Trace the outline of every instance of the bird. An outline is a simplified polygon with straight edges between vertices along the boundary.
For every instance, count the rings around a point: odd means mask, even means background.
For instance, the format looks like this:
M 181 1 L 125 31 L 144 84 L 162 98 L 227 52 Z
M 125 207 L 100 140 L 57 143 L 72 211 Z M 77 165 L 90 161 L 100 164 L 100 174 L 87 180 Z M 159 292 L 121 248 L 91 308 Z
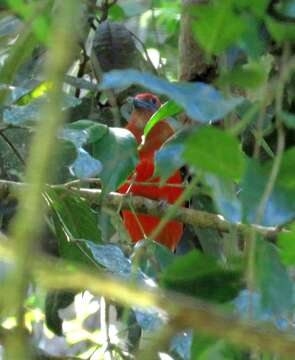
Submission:
M 129 176 L 128 181 L 119 187 L 118 192 L 126 195 L 126 193 L 144 197 L 154 200 L 166 202 L 172 205 L 179 197 L 184 189 L 180 186 L 173 186 L 173 184 L 177 185 L 182 184 L 183 180 L 179 169 L 160 187 L 160 177 L 154 177 L 155 165 L 155 154 L 167 139 L 174 135 L 174 131 L 170 124 L 165 120 L 161 120 L 153 127 L 146 137 L 144 142 L 139 148 L 139 161 L 133 174 Z M 138 144 L 141 144 L 142 137 L 144 132 L 145 125 L 154 113 L 158 110 L 161 105 L 159 98 L 155 95 L 150 93 L 141 93 L 132 98 L 133 108 L 130 119 L 126 127 L 134 136 Z M 133 243 L 137 243 L 139 241 L 149 237 L 158 225 L 161 219 L 157 217 L 146 214 L 139 214 L 135 213 L 130 210 L 122 210 L 123 223 L 130 236 Z M 167 223 L 160 233 L 156 236 L 154 240 L 174 251 L 182 236 L 183 230 L 183 224 L 177 221 L 173 220 Z M 149 183 L 148 185 L 140 184 L 145 182 Z M 169 187 L 164 185 L 169 183 Z

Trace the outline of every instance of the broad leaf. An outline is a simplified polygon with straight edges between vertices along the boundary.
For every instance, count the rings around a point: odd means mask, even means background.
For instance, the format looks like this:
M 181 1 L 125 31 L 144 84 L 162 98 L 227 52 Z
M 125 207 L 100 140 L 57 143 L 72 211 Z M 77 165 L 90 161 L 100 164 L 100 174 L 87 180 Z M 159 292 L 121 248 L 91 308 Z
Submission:
M 170 99 L 175 101 L 178 105 L 184 109 L 191 118 L 205 123 L 223 118 L 227 114 L 242 102 L 242 98 L 235 97 L 227 98 L 223 97 L 221 93 L 212 86 L 201 82 L 191 83 L 172 83 L 147 73 L 143 73 L 130 69 L 128 70 L 115 70 L 108 73 L 104 74 L 103 79 L 100 85 L 100 89 L 118 88 L 127 87 L 134 84 L 142 85 L 146 88 L 156 93 L 168 96 Z
M 97 244 L 91 241 L 85 241 L 85 244 L 92 254 L 94 260 L 98 264 L 114 275 L 121 277 L 127 280 L 134 279 L 140 282 L 144 282 L 149 278 L 137 267 L 133 267 L 130 259 L 126 257 L 120 247 L 116 245 L 112 244 L 104 244 L 106 245 Z M 149 279 L 149 285 L 151 285 L 151 279 Z
M 102 138 L 106 133 L 107 135 L 108 128 L 106 125 L 102 124 L 86 119 L 82 119 L 67 125 L 66 125 L 62 136 L 67 139 L 71 141 L 78 147 L 82 146 L 86 143 L 92 143 L 97 141 Z
M 276 314 L 269 308 L 266 308 L 265 304 L 262 303 L 262 297 L 260 292 L 254 291 L 250 291 L 246 289 L 241 291 L 237 298 L 234 301 L 235 306 L 238 313 L 241 318 L 246 320 L 249 319 L 249 311 L 251 312 L 251 316 L 257 321 L 272 323 L 280 330 L 286 330 L 291 327 L 288 318 L 288 313 L 280 314 L 280 317 Z
M 59 192 L 51 190 L 47 194 L 48 203 L 53 211 L 53 218 L 58 240 L 60 255 L 65 259 L 80 263 L 93 264 L 90 254 L 90 252 L 81 240 L 89 240 L 95 243 L 101 243 L 101 238 L 100 231 L 97 226 L 96 215 L 85 200 L 76 196 L 60 194 Z
M 185 160 L 183 154 L 185 147 L 185 142 L 191 133 L 189 129 L 188 131 L 182 131 L 178 133 L 172 138 L 167 141 L 156 153 L 155 158 L 155 175 L 160 176 L 162 182 L 164 182 L 171 176 L 180 168 L 185 165 Z
M 269 180 L 270 166 L 261 166 L 252 160 L 248 160 L 245 175 L 241 183 L 241 190 L 240 197 L 243 208 L 243 221 L 249 223 L 253 223 L 257 222 L 258 211 L 264 191 Z M 285 223 L 291 220 L 295 215 L 295 202 L 291 200 L 295 198 L 295 190 L 289 189 L 281 184 L 276 184 L 268 199 L 263 212 L 263 217 L 260 225 L 269 226 L 277 226 Z
M 275 40 L 280 43 L 282 43 L 285 41 L 294 41 L 295 37 L 295 24 L 293 23 L 289 23 L 278 21 L 274 19 L 271 17 L 267 17 L 266 20 L 267 29 Z
M 262 298 L 261 299 L 262 303 L 266 308 L 271 310 L 276 315 L 285 314 L 291 310 L 294 304 L 293 293 L 293 282 L 287 270 L 281 262 L 279 256 L 277 249 L 274 245 L 259 238 L 256 245 L 256 277 L 258 285 L 260 289 Z
M 17 101 L 20 98 L 30 90 L 20 87 L 11 86 L 4 84 L 0 84 L 0 95 L 2 91 L 3 92 L 7 92 L 7 95 L 5 101 L 5 105 L 10 105 Z
M 18 98 L 17 105 L 26 105 L 40 97 L 44 96 L 52 87 L 52 82 L 48 81 L 44 81 L 42 82 L 41 82 L 26 94 L 19 99 Z
M 119 247 L 113 244 L 101 245 L 96 244 L 91 241 L 85 241 L 86 245 L 91 252 L 96 262 L 105 268 L 110 272 L 118 276 L 121 276 L 128 279 L 131 275 L 131 261 L 127 258 Z
M 240 148 L 239 142 L 236 138 L 229 134 L 213 127 L 203 127 L 194 132 L 194 133 L 187 141 L 185 145 L 184 157 L 190 165 L 192 165 L 198 169 L 211 173 L 224 178 L 235 180 L 240 179 L 244 171 L 244 156 Z
M 170 351 L 171 351 L 181 357 L 181 359 L 188 360 L 190 360 L 192 341 L 192 335 L 191 331 L 188 331 L 177 335 L 172 338 L 172 340 L 170 344 Z
M 241 88 L 251 89 L 255 89 L 264 84 L 267 79 L 267 74 L 264 67 L 260 64 L 256 64 L 248 64 L 241 67 L 236 67 L 230 72 L 226 72 L 222 74 L 219 78 L 218 83 L 225 85 L 232 85 L 237 86 Z
M 107 133 L 100 139 L 98 141 L 92 142 L 85 148 L 97 159 L 102 163 L 103 169 L 99 175 L 103 185 L 103 190 L 106 192 L 114 191 L 125 181 L 135 168 L 138 161 L 137 148 L 137 144 L 135 138 L 128 130 L 120 128 L 109 128 Z M 95 135 L 95 130 L 93 136 Z
M 37 122 L 41 120 L 40 117 L 40 112 L 44 105 L 48 100 L 43 96 L 31 102 L 26 105 L 21 106 L 17 105 L 13 105 L 3 111 L 3 120 L 5 124 L 14 125 L 20 125 L 24 126 L 29 125 L 33 125 Z M 70 95 L 64 94 L 64 99 L 62 109 L 64 111 L 68 109 L 76 106 L 80 104 L 80 100 Z
M 102 166 L 101 162 L 97 160 L 92 157 L 84 150 L 80 148 L 79 150 L 78 148 L 78 156 L 74 163 L 71 165 L 70 169 L 72 174 L 77 177 L 81 179 L 85 179 L 97 176 L 102 170 Z
M 265 12 L 267 8 L 269 1 L 270 0 L 235 0 L 234 3 L 234 5 L 240 8 L 250 9 L 257 17 L 264 15 Z
M 56 144 L 54 151 L 51 156 L 52 168 L 56 169 L 54 178 L 55 182 L 60 183 L 67 181 L 70 177 L 70 173 L 69 169 L 76 160 L 78 155 L 77 150 L 73 143 L 69 141 L 62 139 L 56 139 Z
M 149 240 L 144 240 L 139 242 L 135 244 L 134 250 L 131 256 L 132 261 L 134 265 L 139 267 L 145 274 L 155 279 L 161 271 L 162 271 L 173 262 L 174 255 L 167 247 L 157 242 Z
M 47 294 L 45 304 L 45 315 L 46 325 L 54 334 L 58 336 L 62 336 L 62 319 L 60 318 L 58 313 L 60 309 L 63 309 L 70 305 L 73 302 L 75 295 L 74 293 L 63 291 L 52 291 Z
M 89 120 L 81 120 L 66 126 L 60 136 L 61 137 L 68 140 L 75 144 L 77 151 L 77 158 L 73 164 L 71 164 L 70 169 L 72 175 L 81 179 L 86 178 L 94 177 L 98 175 L 102 170 L 102 166 L 101 162 L 94 158 L 87 152 L 83 148 L 84 144 L 99 140 L 101 138 L 108 132 L 107 127 L 104 125 L 98 124 Z
M 240 355 L 240 351 L 227 343 L 224 340 L 216 339 L 215 338 L 199 334 L 196 334 L 193 338 L 191 349 L 191 360 L 242 360 L 244 359 L 243 355 Z
M 0 24 L 0 39 L 4 37 L 14 37 L 22 24 L 21 20 L 18 17 L 9 15 L 2 18 L 1 17 Z
M 292 223 L 292 224 L 288 230 L 284 232 L 280 232 L 279 236 L 278 237 L 278 243 L 280 250 L 280 256 L 284 264 L 289 265 L 294 265 L 295 263 L 295 223 Z
M 205 176 L 205 180 L 210 187 L 211 187 L 211 191 L 213 196 L 213 200 L 216 206 L 218 212 L 222 215 L 229 221 L 232 223 L 236 223 L 241 222 L 242 214 L 242 209 L 240 201 L 237 196 L 237 186 L 231 180 L 223 179 L 222 178 L 209 175 Z
M 281 119 L 286 126 L 291 129 L 295 129 L 295 115 L 291 113 L 282 111 L 280 115 Z
M 242 17 L 237 14 L 233 11 L 233 2 L 228 0 L 226 1 L 218 1 L 213 3 L 197 6 L 195 11 L 197 19 L 193 25 L 194 34 L 198 43 L 206 51 L 211 54 L 219 54 L 237 41 L 245 29 L 245 25 Z
M 295 191 L 295 179 L 294 175 L 295 163 L 295 145 L 284 152 L 278 177 L 278 183 L 287 188 Z M 272 162 L 268 162 L 265 166 L 268 169 L 270 169 L 272 165 Z
M 173 263 L 164 270 L 160 277 L 163 286 L 180 292 L 215 302 L 225 302 L 234 298 L 241 289 L 242 283 L 240 271 L 236 270 L 227 270 L 223 267 L 213 258 L 194 250 L 186 255 L 177 257 Z

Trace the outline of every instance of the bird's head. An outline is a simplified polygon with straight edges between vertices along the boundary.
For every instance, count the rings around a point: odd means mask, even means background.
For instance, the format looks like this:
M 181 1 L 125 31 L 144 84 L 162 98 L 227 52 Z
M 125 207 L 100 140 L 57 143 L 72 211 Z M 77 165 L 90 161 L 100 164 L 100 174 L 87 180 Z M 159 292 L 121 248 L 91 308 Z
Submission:
M 141 93 L 133 97 L 128 98 L 128 102 L 132 104 L 133 110 L 130 119 L 126 128 L 130 130 L 134 134 L 139 144 L 141 141 L 141 137 L 143 134 L 144 128 L 146 124 L 150 118 L 158 109 L 162 104 L 157 96 L 150 93 Z
M 161 102 L 157 96 L 150 93 L 142 93 L 137 95 L 133 98 L 131 98 L 131 101 L 134 107 L 135 111 L 149 112 L 152 113 L 156 112 L 159 107 L 161 106 Z
M 129 98 L 129 102 L 132 102 L 134 108 L 127 126 L 125 127 L 132 132 L 136 139 L 138 144 L 141 144 L 145 126 L 153 114 L 158 110 L 161 105 L 161 103 L 158 97 L 150 93 L 142 93 L 137 95 L 133 98 Z M 145 139 L 144 143 L 140 150 L 140 154 L 141 158 L 148 158 L 153 159 L 155 151 L 157 151 L 166 140 L 174 134 L 174 132 L 170 125 L 164 120 L 157 123 L 151 130 Z

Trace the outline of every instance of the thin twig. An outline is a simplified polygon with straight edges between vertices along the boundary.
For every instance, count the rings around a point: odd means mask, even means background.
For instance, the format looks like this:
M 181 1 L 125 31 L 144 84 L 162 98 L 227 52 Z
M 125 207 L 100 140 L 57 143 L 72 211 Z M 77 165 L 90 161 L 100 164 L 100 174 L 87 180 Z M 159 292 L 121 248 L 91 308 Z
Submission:
M 99 23 L 101 23 L 106 20 L 107 20 L 109 11 L 110 8 L 117 3 L 117 0 L 113 0 L 111 1 L 107 0 L 103 0 L 101 5 L 96 7 L 101 11 L 101 15 L 99 19 L 98 20 Z
M 12 142 L 4 133 L 4 131 L 0 131 L 0 135 L 3 139 L 9 146 L 15 155 L 22 164 L 23 165 L 25 166 L 25 162 L 20 153 L 13 143 Z
M 76 88 L 89 90 L 90 91 L 95 92 L 99 91 L 99 87 L 98 84 L 96 84 L 87 80 L 82 78 L 78 78 L 73 76 L 68 75 L 64 75 L 64 82 Z
M 80 60 L 79 69 L 77 75 L 77 77 L 78 79 L 83 78 L 85 71 L 86 66 L 88 61 L 89 61 L 89 57 L 87 54 L 87 52 L 85 46 L 83 42 L 80 42 L 80 46 L 82 51 L 82 57 L 83 57 L 81 61 Z M 80 88 L 76 88 L 75 95 L 75 97 L 79 98 L 80 96 Z
M 287 63 L 288 48 L 285 46 L 279 75 L 276 86 L 275 99 L 276 126 L 277 130 L 277 148 L 276 153 L 267 183 L 265 187 L 259 202 L 255 216 L 255 223 L 260 225 L 263 221 L 265 209 L 270 196 L 274 188 L 278 175 L 283 156 L 285 145 L 285 136 L 280 117 L 281 115 L 283 98 L 284 86 L 289 73 L 289 68 L 285 67 Z M 253 227 L 249 230 L 248 241 L 246 242 L 247 258 L 247 267 L 246 272 L 247 286 L 251 294 L 251 296 L 255 288 L 255 279 L 256 273 L 255 269 L 256 259 L 257 233 Z M 253 310 L 252 295 L 250 298 L 248 309 L 249 317 L 251 318 L 253 314 Z M 259 151 L 253 154 L 257 158 L 259 154 Z M 261 114 L 264 115 L 265 105 Z
M 105 348 L 104 357 L 105 360 L 113 360 L 112 350 L 112 346 L 109 331 L 110 321 L 109 316 L 110 318 L 110 305 L 108 301 L 103 295 L 100 299 L 100 329 L 104 337 Z
M 130 34 L 139 42 L 145 54 L 147 60 L 153 70 L 154 74 L 157 75 L 158 75 L 158 72 L 151 59 L 148 52 L 146 47 L 144 43 L 138 36 L 128 29 L 127 29 Z

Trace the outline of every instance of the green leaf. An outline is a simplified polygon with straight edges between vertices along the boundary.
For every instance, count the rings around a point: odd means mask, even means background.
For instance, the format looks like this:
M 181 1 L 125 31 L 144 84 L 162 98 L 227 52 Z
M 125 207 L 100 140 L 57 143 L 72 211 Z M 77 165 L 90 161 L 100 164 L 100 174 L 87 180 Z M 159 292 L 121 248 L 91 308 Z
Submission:
M 258 285 L 260 289 L 262 298 L 261 299 L 263 305 L 277 315 L 290 311 L 293 306 L 293 283 L 289 275 L 287 270 L 281 262 L 279 256 L 278 251 L 274 244 L 265 241 L 259 238 L 256 245 L 256 277 Z
M 76 177 L 80 179 L 84 179 L 96 177 L 101 173 L 103 167 L 100 161 L 99 161 L 95 159 L 87 152 L 84 149 L 80 148 L 78 150 L 78 154 L 77 158 L 74 162 L 70 167 L 70 170 L 72 174 Z
M 222 1 L 219 1 L 208 4 L 198 6 L 195 11 L 197 18 L 193 25 L 193 32 L 199 45 L 206 51 L 209 53 L 218 55 L 235 43 L 240 37 L 245 29 L 245 24 L 242 17 L 233 11 L 233 1 L 229 0 Z
M 64 130 L 61 136 L 66 139 L 71 141 L 78 147 L 80 147 L 86 143 L 90 144 L 99 140 L 105 135 L 106 135 L 108 131 L 108 127 L 106 125 L 97 123 L 93 121 L 85 119 L 83 119 L 72 123 L 65 126 Z
M 122 8 L 127 17 L 131 17 L 140 15 L 149 10 L 149 6 L 145 3 L 137 2 L 132 1 L 134 0 L 125 0 L 121 5 Z
M 223 118 L 227 114 L 244 100 L 240 97 L 232 97 L 226 98 L 217 90 L 212 86 L 201 82 L 191 83 L 172 83 L 147 73 L 143 73 L 130 69 L 128 70 L 114 70 L 108 73 L 104 74 L 100 87 L 102 90 L 112 88 L 124 88 L 134 84 L 140 85 L 156 93 L 165 95 L 182 107 L 192 119 L 205 123 Z
M 1 166 L 3 170 L 2 177 L 5 173 L 9 176 L 17 177 L 20 178 L 20 174 L 22 174 L 23 169 L 23 165 L 19 158 L 13 153 L 11 148 L 1 136 L 0 141 L 0 160 Z M 6 136 L 14 145 L 14 146 L 19 152 L 23 159 L 26 159 L 29 149 L 29 145 L 31 137 L 29 133 L 26 129 L 14 128 L 10 128 L 5 131 Z
M 173 253 L 166 247 L 157 242 L 150 240 L 142 240 L 135 245 L 131 258 L 132 262 L 137 266 L 148 276 L 153 278 L 157 277 L 159 272 L 163 271 L 167 266 L 171 264 L 174 258 Z
M 242 33 L 237 45 L 239 48 L 243 49 L 250 58 L 259 60 L 262 55 L 266 52 L 266 44 L 263 40 L 261 33 L 261 22 L 258 18 L 251 16 L 245 16 L 244 14 L 245 31 Z
M 34 30 L 35 34 L 40 41 L 46 43 L 48 39 L 50 27 L 49 26 L 49 14 L 51 9 L 50 6 L 50 2 L 42 9 L 44 13 L 40 13 L 40 8 L 39 12 L 35 2 L 28 3 L 21 0 L 7 0 L 7 4 L 8 3 L 15 13 L 22 17 L 26 20 L 31 22 L 32 29 Z
M 175 354 L 176 356 L 172 358 L 177 358 L 187 360 L 192 358 L 190 356 L 191 352 L 192 336 L 191 331 L 185 331 L 185 332 L 178 334 L 172 338 L 171 342 L 170 343 L 170 351 L 172 355 Z
M 79 240 L 90 240 L 96 243 L 101 243 L 101 236 L 100 231 L 97 225 L 96 215 L 85 200 L 76 196 L 62 194 L 57 191 L 50 190 L 47 194 L 48 203 L 53 211 L 53 219 L 57 235 L 60 255 L 65 259 L 72 261 L 89 265 L 93 265 L 90 251 L 87 248 L 81 241 L 77 242 Z
M 234 5 L 242 9 L 242 8 L 249 9 L 258 17 L 261 16 L 263 16 L 266 10 L 269 3 L 269 0 L 235 0 L 234 3 Z
M 242 207 L 240 201 L 237 196 L 237 190 L 236 186 L 233 181 L 226 179 L 209 175 L 205 176 L 205 180 L 210 187 L 213 196 L 213 200 L 216 206 L 218 213 L 222 214 L 226 219 L 232 223 L 236 223 L 241 222 L 242 214 Z
M 17 33 L 22 24 L 21 20 L 15 16 L 9 15 L 8 16 L 4 16 L 4 17 L 0 19 L 0 39 L 8 37 L 11 38 L 15 36 L 16 36 Z
M 87 143 L 91 143 L 97 141 L 103 137 L 108 131 L 107 126 L 100 124 L 94 122 L 89 120 L 80 120 L 66 126 L 65 127 L 60 137 L 67 140 L 72 142 L 76 146 L 77 152 L 77 158 L 74 163 L 70 165 L 70 170 L 73 175 L 81 179 L 86 178 L 94 177 L 98 175 L 102 170 L 102 166 L 101 162 L 94 158 L 87 152 L 83 149 L 83 145 Z
M 191 350 L 191 355 L 190 359 L 193 360 L 242 360 L 245 358 L 239 354 L 239 350 L 228 344 L 223 340 L 219 340 L 212 337 L 207 336 L 198 334 L 194 335 Z
M 190 135 L 192 131 L 182 131 L 177 133 L 174 137 L 170 139 L 156 152 L 155 159 L 155 176 L 160 176 L 162 184 L 179 169 L 185 165 L 185 160 L 183 154 L 185 147 L 185 142 Z
M 199 242 L 204 253 L 221 261 L 224 257 L 223 240 L 224 235 L 214 229 L 209 229 L 200 228 L 196 226 L 193 226 L 193 230 L 196 235 Z M 190 206 L 197 210 L 205 211 L 211 213 L 216 213 L 216 209 L 214 206 L 212 199 L 207 196 L 198 193 L 192 197 L 190 201 Z M 189 229 L 187 229 L 186 232 L 187 233 Z
M 23 96 L 28 93 L 29 90 L 26 89 L 21 87 L 10 86 L 5 84 L 1 84 L 0 82 L 0 94 L 3 92 L 7 93 L 6 94 L 5 105 L 10 105 L 17 101 Z
M 113 4 L 109 9 L 108 14 L 108 18 L 114 21 L 121 21 L 125 19 L 125 13 L 122 7 L 117 4 Z
M 21 105 L 23 106 L 28 104 L 34 100 L 45 95 L 52 87 L 52 82 L 48 81 L 45 81 L 41 82 L 30 91 L 19 99 L 18 98 L 17 105 Z
M 86 245 L 91 252 L 95 261 L 100 265 L 107 269 L 110 272 L 115 275 L 124 277 L 128 279 L 130 278 L 132 269 L 131 266 L 131 261 L 126 257 L 121 249 L 117 246 L 113 244 L 102 245 L 93 243 L 92 241 L 85 241 Z
M 295 37 L 295 24 L 290 23 L 282 22 L 275 20 L 271 17 L 267 16 L 269 17 L 266 17 L 266 22 L 267 28 L 270 33 L 275 40 L 279 43 L 283 43 L 285 41 L 294 41 Z
M 284 152 L 278 177 L 278 183 L 287 188 L 295 191 L 295 179 L 294 175 L 295 163 L 295 145 Z M 269 161 L 265 166 L 268 169 L 270 169 L 273 163 Z
M 32 101 L 26 105 L 22 106 L 17 105 L 13 105 L 4 110 L 3 115 L 3 120 L 5 124 L 12 125 L 19 125 L 24 126 L 29 125 L 33 125 L 40 120 L 40 112 L 44 105 L 48 100 L 45 96 L 41 96 Z M 80 104 L 82 102 L 73 96 L 68 95 L 64 93 L 63 98 L 64 96 L 62 110 L 63 111 L 67 110 Z
M 190 165 L 194 166 L 198 169 L 214 174 L 221 177 L 236 180 L 240 179 L 244 171 L 245 160 L 238 141 L 234 136 L 213 127 L 203 127 L 194 132 L 194 133 L 187 141 L 185 145 L 184 157 Z
M 56 144 L 54 151 L 51 155 L 50 162 L 51 160 L 51 165 L 53 169 L 58 169 L 54 176 L 55 183 L 61 183 L 67 181 L 70 177 L 69 169 L 72 164 L 76 161 L 77 157 L 77 152 L 76 148 L 73 143 L 69 141 L 61 139 L 56 139 Z
M 47 294 L 45 302 L 45 317 L 46 325 L 54 334 L 58 336 L 62 336 L 62 319 L 60 318 L 58 313 L 60 309 L 63 309 L 70 305 L 74 301 L 75 294 L 71 292 L 61 291 L 52 291 Z
M 40 111 L 45 102 L 43 97 L 32 102 L 25 106 L 13 105 L 3 111 L 3 122 L 8 125 L 34 125 L 36 121 L 40 120 Z
M 280 114 L 280 116 L 284 124 L 290 129 L 295 129 L 295 115 L 291 113 L 283 111 Z
M 239 270 L 227 270 L 214 259 L 195 250 L 186 255 L 177 257 L 171 265 L 167 267 L 161 275 L 160 274 L 161 283 L 164 287 L 187 294 L 212 301 L 221 302 L 225 302 L 234 298 L 238 293 L 242 286 L 241 275 Z
M 116 190 L 126 179 L 133 171 L 138 161 L 137 143 L 133 135 L 128 130 L 120 128 L 109 128 L 107 133 L 97 141 L 90 143 L 87 148 L 92 155 L 102 163 L 103 169 L 100 174 L 100 178 L 102 182 L 104 191 L 108 192 Z
M 152 128 L 161 120 L 175 115 L 182 111 L 183 109 L 173 101 L 170 100 L 162 105 L 152 116 L 147 123 L 144 129 L 144 136 L 146 137 Z
M 230 72 L 221 74 L 217 82 L 223 85 L 232 85 L 247 89 L 254 89 L 262 85 L 267 79 L 267 75 L 264 68 L 258 64 L 248 64 L 248 66 L 236 67 Z
M 295 263 L 295 223 L 292 223 L 290 227 L 286 230 L 288 231 L 281 232 L 279 233 L 278 238 L 278 243 L 280 250 L 280 256 L 282 260 L 285 265 L 294 265 Z
M 252 160 L 248 160 L 245 175 L 241 183 L 241 189 L 240 198 L 243 208 L 243 221 L 249 223 L 253 223 L 257 222 L 257 212 L 266 186 L 269 180 L 269 174 L 272 163 L 268 163 L 267 166 L 262 166 Z M 261 225 L 268 226 L 277 226 L 285 223 L 291 220 L 295 215 L 295 202 L 290 199 L 295 199 L 295 191 L 286 187 L 281 184 L 276 184 L 271 194 L 270 195 L 266 204 Z

